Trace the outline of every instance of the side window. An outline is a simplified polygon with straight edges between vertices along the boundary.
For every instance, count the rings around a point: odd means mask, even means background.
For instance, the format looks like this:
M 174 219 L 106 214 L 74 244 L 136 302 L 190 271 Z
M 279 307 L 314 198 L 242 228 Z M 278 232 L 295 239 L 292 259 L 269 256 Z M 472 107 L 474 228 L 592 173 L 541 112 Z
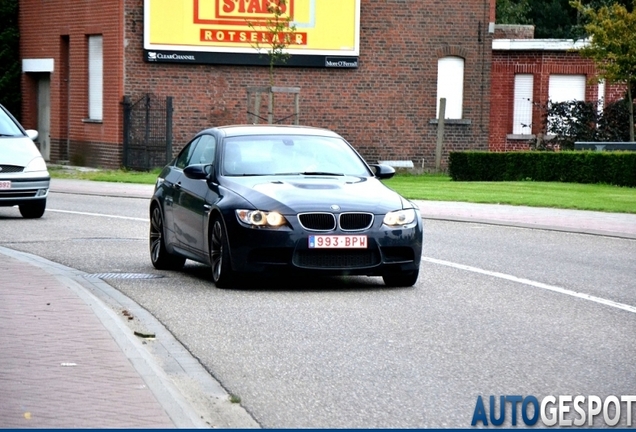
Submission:
M 194 152 L 201 137 L 197 137 L 192 141 L 182 150 L 177 159 L 175 164 L 177 168 L 183 169 L 188 166 Z
M 214 162 L 215 156 L 216 144 L 216 140 L 214 136 L 210 135 L 202 135 L 200 139 L 196 148 L 192 154 L 192 156 L 188 162 L 188 165 L 193 164 L 210 164 Z

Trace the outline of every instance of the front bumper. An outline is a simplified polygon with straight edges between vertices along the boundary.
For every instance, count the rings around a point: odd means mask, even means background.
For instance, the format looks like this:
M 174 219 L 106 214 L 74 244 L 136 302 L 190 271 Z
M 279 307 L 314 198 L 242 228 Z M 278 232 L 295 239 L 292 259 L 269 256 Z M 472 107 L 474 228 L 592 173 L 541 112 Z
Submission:
M 23 204 L 34 201 L 45 200 L 48 196 L 50 184 L 50 177 L 42 178 L 22 178 L 0 177 L 0 182 L 11 181 L 11 187 L 7 189 L 0 188 L 0 206 L 13 206 Z
M 289 272 L 316 273 L 336 275 L 360 275 L 377 276 L 391 272 L 411 271 L 419 269 L 422 249 L 422 224 L 418 213 L 418 219 L 412 226 L 401 228 L 393 228 L 382 225 L 382 217 L 377 217 L 372 227 L 362 232 L 346 232 L 339 230 L 327 232 L 314 232 L 303 229 L 297 222 L 291 221 L 292 227 L 279 229 L 258 229 L 247 227 L 237 221 L 229 220 L 227 225 L 229 237 L 231 259 L 233 270 L 240 272 Z M 366 235 L 368 246 L 364 249 L 309 249 L 309 236 L 317 234 L 326 235 Z

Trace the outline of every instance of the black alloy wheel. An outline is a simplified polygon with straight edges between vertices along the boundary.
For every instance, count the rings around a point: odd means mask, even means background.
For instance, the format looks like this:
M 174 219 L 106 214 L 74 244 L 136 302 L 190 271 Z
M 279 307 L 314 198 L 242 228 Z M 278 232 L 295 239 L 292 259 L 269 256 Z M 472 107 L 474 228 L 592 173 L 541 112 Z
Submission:
M 229 254 L 229 245 L 226 231 L 220 216 L 216 216 L 212 224 L 212 228 L 210 236 L 209 249 L 212 277 L 213 281 L 218 288 L 224 288 L 228 287 L 234 282 L 235 276 L 231 266 Z
M 182 268 L 185 262 L 185 258 L 183 257 L 171 254 L 167 251 L 164 240 L 164 226 L 162 213 L 160 207 L 155 205 L 152 210 L 149 236 L 150 254 L 152 263 L 155 268 L 161 270 L 177 270 Z

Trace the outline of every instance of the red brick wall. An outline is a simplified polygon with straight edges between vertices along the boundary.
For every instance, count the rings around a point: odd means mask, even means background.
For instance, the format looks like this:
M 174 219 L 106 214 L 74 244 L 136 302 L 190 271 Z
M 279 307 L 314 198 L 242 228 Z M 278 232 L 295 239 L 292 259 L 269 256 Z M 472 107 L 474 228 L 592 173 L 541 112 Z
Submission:
M 538 106 L 544 106 L 548 101 L 549 78 L 551 74 L 572 74 L 585 75 L 588 81 L 585 97 L 588 101 L 598 100 L 598 84 L 592 80 L 596 77 L 596 71 L 592 60 L 582 58 L 577 52 L 555 51 L 520 51 L 494 50 L 493 54 L 491 100 L 492 106 L 490 113 L 490 150 L 497 151 L 523 150 L 528 149 L 528 141 L 506 138 L 513 130 L 514 77 L 516 73 L 534 74 L 533 98 L 536 106 L 533 112 L 532 134 L 540 133 L 544 113 Z M 622 86 L 614 85 L 607 85 L 605 103 L 619 99 L 622 95 Z
M 276 85 L 300 87 L 300 124 L 331 128 L 344 136 L 371 162 L 386 159 L 411 159 L 419 168 L 423 160 L 426 166 L 434 165 L 436 125 L 429 123 L 436 115 L 437 58 L 445 49 L 465 54 L 464 118 L 472 120 L 470 125 L 446 125 L 446 154 L 449 149 L 487 148 L 491 51 L 491 36 L 487 31 L 491 6 L 489 0 L 470 0 L 451 7 L 433 0 L 404 1 L 392 0 L 361 0 L 361 51 L 358 69 L 316 69 L 283 67 L 275 69 Z M 125 93 L 135 100 L 147 92 L 160 96 L 174 96 L 174 147 L 177 152 L 195 132 L 206 127 L 228 123 L 245 123 L 247 119 L 247 87 L 268 85 L 268 67 L 161 64 L 142 62 L 143 0 L 125 0 L 127 14 L 126 25 L 126 61 Z
M 83 0 L 70 2 L 63 0 L 20 0 L 21 57 L 25 59 L 54 58 L 54 70 L 51 76 L 51 161 L 55 162 L 61 158 L 75 160 L 79 162 L 92 158 L 97 165 L 110 166 L 119 166 L 121 158 L 122 117 L 120 103 L 123 96 L 123 3 L 118 1 Z M 87 85 L 88 71 L 88 36 L 101 34 L 103 38 L 104 68 L 103 119 L 102 123 L 89 123 L 84 121 L 88 116 Z M 22 116 L 25 127 L 37 128 L 37 74 L 22 74 L 23 94 L 23 105 Z M 95 153 L 94 147 L 103 147 L 105 151 L 99 151 L 100 156 L 94 159 L 89 155 Z M 68 144 L 71 154 L 66 154 Z
M 455 149 L 487 149 L 490 101 L 491 35 L 487 32 L 494 5 L 493 0 L 466 0 L 451 7 L 436 0 L 361 0 L 361 50 L 358 69 L 319 69 L 281 67 L 276 70 L 276 85 L 300 87 L 300 124 L 332 128 L 347 138 L 369 161 L 409 159 L 419 166 L 431 167 L 434 163 L 437 126 L 430 121 L 436 116 L 437 59 L 441 54 L 460 54 L 465 57 L 464 119 L 470 120 L 469 124 L 446 124 L 444 155 Z M 247 87 L 268 85 L 268 67 L 163 64 L 143 62 L 143 0 L 106 1 L 21 0 L 22 58 L 55 58 L 56 69 L 51 76 L 51 118 L 52 158 L 64 157 L 65 143 L 71 144 L 71 157 L 99 166 L 117 166 L 121 160 L 122 126 L 121 103 L 125 95 L 136 101 L 146 93 L 174 97 L 173 147 L 177 152 L 196 131 L 209 126 L 247 121 Z M 82 122 L 87 115 L 86 89 L 87 35 L 99 33 L 104 35 L 104 121 L 99 124 Z M 23 114 L 26 127 L 33 127 L 37 119 L 34 102 L 33 77 L 24 74 L 25 92 Z M 64 53 L 61 35 L 69 35 L 70 73 L 69 132 L 66 127 L 66 97 L 63 69 L 58 69 Z

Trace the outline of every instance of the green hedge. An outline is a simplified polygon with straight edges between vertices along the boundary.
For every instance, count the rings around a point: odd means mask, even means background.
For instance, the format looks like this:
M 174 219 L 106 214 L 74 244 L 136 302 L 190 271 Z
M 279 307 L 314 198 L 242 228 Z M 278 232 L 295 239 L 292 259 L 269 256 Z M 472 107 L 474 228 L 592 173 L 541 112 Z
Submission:
M 449 156 L 449 173 L 452 179 L 458 181 L 521 181 L 526 180 L 583 183 L 600 183 L 624 186 L 636 187 L 636 152 L 622 151 L 563 151 L 557 152 L 535 151 L 503 152 L 465 151 L 461 152 L 451 152 Z

